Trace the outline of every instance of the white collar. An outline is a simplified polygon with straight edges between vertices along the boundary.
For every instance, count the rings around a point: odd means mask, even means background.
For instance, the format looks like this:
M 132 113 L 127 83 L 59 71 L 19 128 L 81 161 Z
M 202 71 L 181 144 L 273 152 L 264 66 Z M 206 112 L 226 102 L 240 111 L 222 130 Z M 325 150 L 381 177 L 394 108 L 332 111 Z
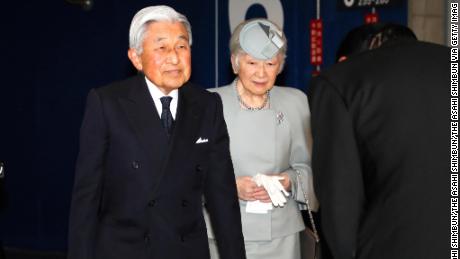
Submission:
M 176 114 L 178 102 L 178 89 L 175 89 L 171 91 L 168 95 L 166 95 L 152 82 L 146 77 L 145 76 L 145 80 L 149 91 L 155 104 L 155 106 L 160 117 L 161 117 L 162 107 L 162 105 L 160 99 L 161 97 L 168 96 L 172 97 L 172 100 L 170 104 L 170 109 L 174 120 L 176 118 Z

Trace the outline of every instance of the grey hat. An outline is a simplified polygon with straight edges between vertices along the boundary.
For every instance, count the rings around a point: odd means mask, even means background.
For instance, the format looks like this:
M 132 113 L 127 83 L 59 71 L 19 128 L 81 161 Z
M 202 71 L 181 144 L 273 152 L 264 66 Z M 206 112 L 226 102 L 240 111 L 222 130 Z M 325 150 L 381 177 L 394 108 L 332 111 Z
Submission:
M 270 59 L 274 57 L 284 45 L 282 38 L 282 32 L 272 23 L 266 20 L 255 20 L 250 22 L 243 27 L 239 35 L 239 42 L 242 49 L 248 54 L 253 57 L 257 59 L 264 60 Z

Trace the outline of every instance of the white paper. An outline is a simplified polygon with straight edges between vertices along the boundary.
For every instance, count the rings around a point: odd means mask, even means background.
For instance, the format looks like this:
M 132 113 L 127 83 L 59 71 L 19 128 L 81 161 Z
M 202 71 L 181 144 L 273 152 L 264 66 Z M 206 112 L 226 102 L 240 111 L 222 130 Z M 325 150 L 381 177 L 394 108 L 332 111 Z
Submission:
M 247 213 L 266 214 L 268 213 L 268 211 L 273 209 L 272 203 L 264 203 L 258 200 L 254 201 L 248 201 L 246 205 L 246 211 Z

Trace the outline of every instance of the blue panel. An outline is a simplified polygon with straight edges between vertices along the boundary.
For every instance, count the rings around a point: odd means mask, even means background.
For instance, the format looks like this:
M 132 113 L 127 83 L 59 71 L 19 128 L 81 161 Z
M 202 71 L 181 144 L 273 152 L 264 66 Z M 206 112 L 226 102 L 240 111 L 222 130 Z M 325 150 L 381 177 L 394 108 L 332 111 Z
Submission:
M 286 85 L 306 90 L 313 68 L 310 63 L 309 36 L 309 21 L 316 17 L 316 1 L 281 1 L 284 15 L 284 31 L 288 40 L 288 48 L 286 65 L 283 73 L 278 76 L 277 84 Z M 326 68 L 334 63 L 335 51 L 346 32 L 355 27 L 364 23 L 364 17 L 366 13 L 370 12 L 370 8 L 346 10 L 338 10 L 337 5 L 337 0 L 323 0 L 321 3 L 321 15 L 324 25 L 324 36 L 323 40 L 324 48 L 324 63 L 323 68 Z M 225 1 L 219 1 L 219 83 L 221 85 L 227 84 L 232 81 L 233 77 L 231 70 L 228 43 L 230 37 L 228 3 L 230 0 Z M 407 1 L 404 1 L 404 5 L 396 7 L 386 8 L 378 8 L 377 11 L 381 21 L 390 21 L 402 24 L 407 24 Z M 249 7 L 246 14 L 246 18 L 262 17 L 266 18 L 267 14 L 263 6 L 255 3 L 253 6 Z

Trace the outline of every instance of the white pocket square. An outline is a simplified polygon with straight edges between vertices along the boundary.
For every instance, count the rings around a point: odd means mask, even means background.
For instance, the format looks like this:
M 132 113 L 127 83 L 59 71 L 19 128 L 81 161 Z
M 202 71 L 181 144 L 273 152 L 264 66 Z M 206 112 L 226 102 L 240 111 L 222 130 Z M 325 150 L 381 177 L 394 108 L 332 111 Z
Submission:
M 200 136 L 199 138 L 196 142 L 196 144 L 207 143 L 208 141 L 208 139 L 202 139 Z

